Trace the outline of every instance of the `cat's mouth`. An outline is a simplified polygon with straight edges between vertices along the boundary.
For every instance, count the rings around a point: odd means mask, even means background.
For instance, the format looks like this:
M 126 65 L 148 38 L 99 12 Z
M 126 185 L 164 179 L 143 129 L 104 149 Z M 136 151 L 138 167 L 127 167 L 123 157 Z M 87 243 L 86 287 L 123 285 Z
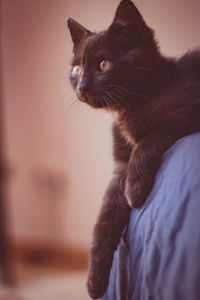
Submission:
M 79 89 L 76 91 L 77 97 L 81 102 L 88 103 L 89 102 L 89 98 L 87 94 L 82 92 L 81 93 Z
M 87 95 L 83 95 L 85 96 L 78 94 L 77 95 L 78 99 L 82 102 L 88 103 L 89 98 L 88 97 Z
M 96 96 L 96 97 L 89 95 L 85 93 L 84 94 L 80 93 L 77 93 L 77 97 L 80 101 L 89 105 L 94 108 L 106 108 L 107 106 L 105 102 L 100 99 L 97 98 L 100 98 Z

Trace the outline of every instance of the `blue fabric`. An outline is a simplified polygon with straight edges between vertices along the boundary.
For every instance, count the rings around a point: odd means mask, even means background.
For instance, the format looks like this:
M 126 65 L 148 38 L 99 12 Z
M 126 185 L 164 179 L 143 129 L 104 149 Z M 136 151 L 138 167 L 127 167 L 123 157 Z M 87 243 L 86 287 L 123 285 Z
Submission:
M 196 133 L 178 140 L 163 156 L 162 164 L 157 174 L 154 186 L 145 204 L 142 208 L 132 210 L 132 211 L 127 233 L 122 240 L 115 255 L 108 289 L 102 300 L 200 300 L 200 133 Z M 121 286 L 125 287 L 127 281 L 126 295 L 122 295 L 121 290 Z

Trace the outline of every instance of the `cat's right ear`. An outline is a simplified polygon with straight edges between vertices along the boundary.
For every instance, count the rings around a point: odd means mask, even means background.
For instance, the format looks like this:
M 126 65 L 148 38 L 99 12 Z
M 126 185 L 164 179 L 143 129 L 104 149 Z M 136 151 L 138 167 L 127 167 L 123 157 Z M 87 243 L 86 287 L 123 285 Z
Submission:
M 91 32 L 86 29 L 81 25 L 71 18 L 67 18 L 66 20 L 68 28 L 69 28 L 74 46 L 76 46 L 82 41 L 88 37 L 90 34 L 91 36 Z
M 127 28 L 132 28 L 132 32 L 134 32 L 134 35 L 140 37 L 140 38 L 145 36 L 148 31 L 149 33 L 149 29 L 146 24 L 142 16 L 137 8 L 131 0 L 121 0 L 117 8 L 113 22 L 111 25 L 111 29 L 115 28 L 117 28 L 118 33 L 120 28 L 126 29 Z

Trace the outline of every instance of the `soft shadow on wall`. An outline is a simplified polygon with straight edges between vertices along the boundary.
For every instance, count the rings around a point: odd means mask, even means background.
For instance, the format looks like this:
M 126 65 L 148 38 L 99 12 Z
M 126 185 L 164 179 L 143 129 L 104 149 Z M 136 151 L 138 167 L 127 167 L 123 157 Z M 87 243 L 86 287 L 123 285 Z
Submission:
M 73 105 L 75 97 L 68 81 L 68 76 L 72 54 L 72 43 L 65 25 L 65 17 L 70 16 L 91 30 L 97 31 L 105 28 L 110 24 L 119 1 L 77 0 L 72 1 L 64 0 L 1 0 L 1 102 L 3 110 L 2 123 L 4 145 L 0 162 L 6 164 L 6 185 L 4 185 L 4 194 L 6 213 L 5 223 L 0 226 L 10 244 L 11 271 L 13 281 L 21 286 L 25 282 L 30 282 L 42 272 L 45 277 L 49 270 L 62 270 L 65 279 L 58 278 L 66 287 L 62 291 L 69 296 L 68 286 L 73 286 L 69 278 L 78 278 L 65 274 L 68 270 L 87 269 L 87 260 L 92 231 L 100 206 L 103 194 L 112 172 L 111 137 L 111 118 L 105 113 L 95 111 L 80 103 Z M 140 0 L 135 1 L 148 24 L 154 28 L 165 54 L 174 56 L 182 54 L 188 49 L 199 45 L 199 13 L 200 5 L 198 1 L 185 0 L 167 1 L 154 0 L 150 1 Z M 85 274 L 78 281 L 84 290 Z M 42 295 L 46 295 L 46 289 Z

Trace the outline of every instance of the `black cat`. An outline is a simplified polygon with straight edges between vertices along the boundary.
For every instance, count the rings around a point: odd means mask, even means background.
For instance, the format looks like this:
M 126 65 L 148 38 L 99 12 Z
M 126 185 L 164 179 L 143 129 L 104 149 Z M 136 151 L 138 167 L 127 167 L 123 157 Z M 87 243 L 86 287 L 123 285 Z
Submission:
M 118 6 L 114 20 L 107 30 L 99 33 L 91 33 L 72 19 L 68 18 L 68 24 L 74 44 L 73 50 L 74 54 L 70 79 L 79 100 L 84 102 L 95 108 L 102 108 L 112 113 L 114 120 L 113 130 L 114 144 L 114 157 L 116 164 L 113 178 L 105 194 L 102 208 L 94 232 L 94 237 L 91 251 L 88 284 L 88 292 L 92 298 L 102 297 L 107 288 L 114 252 L 118 245 L 124 227 L 128 224 L 131 208 L 137 208 L 143 205 L 153 185 L 156 172 L 160 165 L 162 155 L 175 141 L 184 136 L 200 130 L 200 51 L 188 53 L 179 59 L 167 58 L 160 54 L 152 29 L 147 26 L 138 10 L 130 0 L 122 0 Z

